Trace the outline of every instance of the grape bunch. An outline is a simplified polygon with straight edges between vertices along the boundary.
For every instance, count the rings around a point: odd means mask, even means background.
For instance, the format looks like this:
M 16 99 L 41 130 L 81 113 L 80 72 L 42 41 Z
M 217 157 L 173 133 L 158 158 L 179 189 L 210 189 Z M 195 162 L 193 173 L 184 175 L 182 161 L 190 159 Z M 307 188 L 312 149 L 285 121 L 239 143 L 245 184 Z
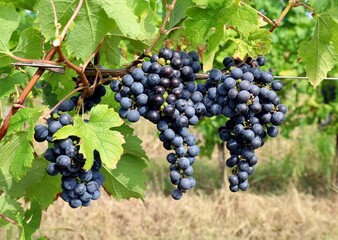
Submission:
M 164 149 L 176 151 L 167 155 L 167 159 L 170 164 L 170 178 L 172 183 L 178 187 L 172 191 L 172 197 L 177 200 L 182 197 L 182 193 L 195 186 L 196 182 L 192 176 L 193 172 L 192 165 L 199 154 L 200 150 L 196 143 L 196 137 L 189 132 L 189 126 L 197 124 L 198 120 L 204 116 L 206 109 L 202 101 L 203 97 L 197 89 L 197 85 L 195 81 L 196 74 L 200 71 L 201 67 L 198 53 L 194 51 L 187 53 L 183 51 L 180 52 L 171 50 L 167 48 L 162 48 L 159 53 L 151 56 L 149 61 L 145 61 L 137 67 L 132 70 L 130 74 L 123 76 L 122 81 L 115 80 L 110 83 L 110 87 L 115 93 L 114 99 L 120 103 L 120 108 L 119 113 L 121 117 L 127 119 L 131 122 L 137 122 L 142 116 L 158 126 L 156 127 L 160 132 L 159 138 L 163 143 Z
M 249 188 L 248 176 L 253 174 L 258 159 L 255 153 L 255 149 L 262 147 L 267 136 L 275 138 L 278 134 L 278 126 L 284 122 L 287 110 L 286 106 L 280 103 L 280 99 L 276 92 L 282 90 L 283 84 L 279 80 L 274 81 L 273 73 L 261 71 L 260 66 L 264 66 L 266 61 L 264 57 L 260 57 L 248 63 L 244 62 L 236 61 L 230 57 L 226 57 L 223 61 L 225 68 L 223 71 L 216 69 L 212 69 L 209 73 L 209 77 L 207 81 L 199 87 L 200 91 L 204 94 L 203 103 L 207 109 L 205 114 L 208 116 L 223 115 L 229 118 L 223 126 L 219 128 L 219 133 L 221 140 L 225 141 L 231 156 L 226 161 L 226 166 L 232 169 L 232 174 L 229 178 L 231 192 L 237 192 L 239 189 L 244 191 Z
M 203 76 L 206 81 L 196 81 L 197 75 L 201 68 L 199 61 L 199 54 L 195 51 L 186 52 L 162 48 L 158 54 L 154 54 L 132 69 L 129 74 L 124 75 L 122 79 L 110 81 L 109 86 L 114 93 L 114 99 L 120 104 L 119 113 L 120 117 L 126 119 L 130 122 L 137 122 L 142 117 L 156 125 L 159 132 L 159 138 L 166 150 L 171 151 L 166 158 L 170 165 L 169 170 L 170 181 L 176 186 L 170 195 L 176 200 L 181 199 L 184 193 L 195 186 L 196 182 L 193 176 L 194 169 L 193 165 L 200 152 L 199 148 L 196 144 L 197 139 L 190 131 L 189 127 L 195 125 L 205 116 L 210 117 L 222 115 L 228 118 L 224 125 L 217 130 L 222 141 L 226 142 L 226 146 L 231 155 L 226 161 L 226 166 L 231 169 L 232 174 L 229 178 L 231 192 L 246 191 L 249 187 L 248 176 L 254 174 L 254 168 L 258 161 L 255 150 L 263 146 L 267 137 L 276 137 L 278 133 L 278 126 L 284 122 L 287 109 L 285 105 L 281 104 L 277 92 L 283 89 L 281 81 L 275 81 L 271 72 L 264 72 L 259 68 L 265 65 L 266 59 L 261 56 L 254 60 L 250 59 L 244 62 L 227 56 L 223 61 L 224 69 L 213 69 Z M 100 187 L 103 183 L 104 179 L 100 172 L 101 162 L 98 152 L 94 153 L 95 162 L 89 171 L 83 171 L 85 160 L 78 147 L 79 138 L 74 136 L 61 140 L 53 140 L 53 134 L 63 127 L 72 123 L 72 119 L 67 112 L 73 110 L 76 105 L 84 105 L 80 109 L 80 114 L 88 111 L 96 104 L 100 103 L 102 98 L 106 93 L 106 88 L 102 85 L 98 85 L 91 96 L 83 97 L 81 93 L 67 101 L 62 102 L 47 121 L 48 126 L 41 124 L 35 127 L 35 139 L 40 142 L 46 140 L 53 144 L 53 148 L 48 148 L 45 153 L 45 158 L 51 162 L 47 167 L 47 172 L 51 175 L 62 174 L 62 191 L 61 196 L 71 207 L 88 206 L 91 200 L 96 200 L 100 195 Z M 94 80 L 89 80 L 91 85 L 95 85 Z
M 75 208 L 82 206 L 86 206 L 90 205 L 91 200 L 97 200 L 100 196 L 100 186 L 104 183 L 104 178 L 100 171 L 101 165 L 101 161 L 97 152 L 94 155 L 95 160 L 91 169 L 86 172 L 83 168 L 86 160 L 83 155 L 79 152 L 79 146 L 77 146 L 80 140 L 77 136 L 71 136 L 65 139 L 59 140 L 53 140 L 53 134 L 63 127 L 73 123 L 71 116 L 66 112 L 74 110 L 74 102 L 70 100 L 67 100 L 62 102 L 56 110 L 51 113 L 51 117 L 47 119 L 48 126 L 41 124 L 35 126 L 35 132 L 34 137 L 36 141 L 41 142 L 46 140 L 54 146 L 47 149 L 44 154 L 45 159 L 50 162 L 46 168 L 47 173 L 52 176 L 55 176 L 60 173 L 62 175 L 61 180 L 62 181 L 61 185 L 62 189 L 61 198 L 65 201 L 69 203 L 70 207 Z

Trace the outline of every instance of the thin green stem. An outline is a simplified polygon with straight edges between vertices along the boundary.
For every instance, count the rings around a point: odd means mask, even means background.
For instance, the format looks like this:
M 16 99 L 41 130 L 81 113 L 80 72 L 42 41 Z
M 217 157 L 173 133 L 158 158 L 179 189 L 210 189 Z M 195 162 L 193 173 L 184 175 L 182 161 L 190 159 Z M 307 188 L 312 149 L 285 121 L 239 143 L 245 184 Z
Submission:
M 42 118 L 46 120 L 47 120 L 47 116 L 56 109 L 57 109 L 57 108 L 63 101 L 67 99 L 73 94 L 80 91 L 81 90 L 85 89 L 87 87 L 79 87 L 73 90 L 73 91 L 69 93 L 63 98 L 51 109 L 45 114 L 44 115 Z
M 168 21 L 170 17 L 170 15 L 174 8 L 177 1 L 178 0 L 173 0 L 171 4 L 168 7 L 168 11 L 160 29 L 158 34 L 154 40 L 153 41 L 148 48 L 147 48 L 145 53 L 148 54 L 150 53 L 152 49 L 158 41 L 162 35 L 166 34 L 166 26 Z
M 61 42 L 62 42 L 66 35 L 68 30 L 70 27 L 72 23 L 78 14 L 83 4 L 83 0 L 80 0 L 78 5 L 73 14 L 65 26 L 60 36 L 61 40 L 60 38 Z
M 268 30 L 271 32 L 273 32 L 279 25 L 287 14 L 292 8 L 296 6 L 297 3 L 296 0 L 290 0 L 288 4 L 281 14 L 278 18 L 278 19 L 274 21 L 274 25 Z
M 50 1 L 52 8 L 54 16 L 54 23 L 56 30 L 55 37 L 58 37 L 59 35 L 60 23 L 59 25 L 58 20 L 55 6 L 53 0 L 50 0 Z
M 93 57 L 94 59 L 94 57 L 101 47 L 105 39 L 104 37 L 100 42 L 96 49 L 95 49 L 91 55 L 86 61 L 82 67 L 82 68 L 84 71 L 90 62 Z

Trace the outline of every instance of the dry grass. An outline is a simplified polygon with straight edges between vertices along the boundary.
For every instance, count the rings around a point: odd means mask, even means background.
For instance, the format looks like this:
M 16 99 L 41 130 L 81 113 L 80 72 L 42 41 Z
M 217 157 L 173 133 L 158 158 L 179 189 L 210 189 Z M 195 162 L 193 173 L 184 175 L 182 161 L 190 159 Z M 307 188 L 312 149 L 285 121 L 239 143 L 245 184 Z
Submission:
M 145 202 L 134 199 L 129 201 L 125 200 L 118 202 L 104 194 L 98 201 L 93 202 L 90 207 L 79 209 L 72 209 L 60 199 L 44 213 L 40 228 L 34 237 L 45 236 L 51 240 L 66 239 L 106 240 L 143 239 L 202 239 L 224 239 L 228 240 L 245 239 L 301 239 L 338 240 L 338 194 L 333 194 L 332 198 L 317 198 L 311 195 L 304 195 L 291 187 L 287 193 L 278 196 L 272 195 L 256 195 L 249 192 L 232 194 L 228 191 L 216 191 L 210 195 L 192 190 L 179 201 L 175 201 L 170 197 L 162 194 L 163 187 L 152 186 L 159 191 L 151 189 L 147 192 Z M 156 166 L 165 165 L 163 174 L 167 174 L 167 164 L 164 159 L 168 152 L 162 148 L 162 144 L 155 135 L 156 127 L 144 121 L 142 121 L 134 125 L 137 134 L 143 141 L 143 145 L 149 157 L 157 161 L 152 163 Z M 297 150 L 293 150 L 293 141 L 281 142 L 274 139 L 265 146 L 263 151 L 258 153 L 262 160 L 267 159 L 272 155 L 280 156 L 287 152 L 291 155 Z M 5 231 L 0 229 L 0 239 L 5 239 Z M 209 164 L 218 164 L 211 160 Z
M 46 236 L 51 239 L 322 239 L 338 239 L 338 197 L 329 200 L 301 194 L 292 188 L 287 194 L 279 196 L 260 196 L 247 193 L 239 193 L 233 194 L 226 191 L 216 193 L 212 195 L 199 195 L 195 192 L 187 195 L 180 201 L 174 201 L 170 197 L 160 194 L 148 193 L 144 203 L 138 200 L 134 200 L 117 202 L 104 196 L 87 208 L 79 209 L 71 209 L 60 199 L 44 213 L 39 235 Z
M 122 201 L 118 202 L 105 195 L 89 207 L 81 209 L 71 209 L 60 199 L 44 213 L 41 227 L 39 231 L 39 236 L 46 236 L 51 239 L 172 239 L 296 239 L 317 239 L 334 240 L 338 239 L 338 194 L 331 198 L 316 198 L 310 195 L 301 194 L 292 188 L 285 194 L 278 196 L 271 196 L 255 195 L 249 192 L 232 194 L 228 191 L 217 191 L 210 195 L 193 191 L 187 193 L 181 201 L 173 201 L 170 196 L 163 195 L 160 191 L 150 190 L 146 195 L 144 203 L 139 200 Z M 160 164 L 168 152 L 162 148 L 161 142 L 155 137 L 156 127 L 144 121 L 134 125 L 137 134 L 143 141 L 143 146 L 150 158 L 159 160 L 155 164 Z M 282 149 L 279 142 L 271 142 L 266 147 L 266 151 L 270 154 Z M 292 145 L 283 143 L 283 148 Z
M 251 193 L 239 193 L 233 194 L 228 191 L 216 192 L 210 195 L 193 191 L 185 195 L 181 201 L 174 201 L 169 197 L 162 194 L 160 188 L 158 191 L 150 190 L 146 195 L 145 202 L 134 200 L 117 202 L 105 195 L 98 202 L 94 202 L 90 207 L 76 210 L 70 209 L 62 200 L 58 200 L 44 215 L 39 235 L 55 239 L 198 239 L 317 239 L 334 240 L 338 239 L 338 198 L 337 194 L 332 199 L 316 198 L 310 195 L 299 194 L 293 187 L 285 194 L 278 196 L 271 196 L 255 195 Z M 144 120 L 134 125 L 136 133 L 143 141 L 143 146 L 150 158 L 158 160 L 153 165 L 161 165 L 167 153 L 162 147 L 161 143 L 155 135 L 156 127 Z M 274 140 L 265 146 L 265 151 L 259 154 L 263 159 L 273 155 L 282 155 L 280 151 L 292 152 L 293 144 Z

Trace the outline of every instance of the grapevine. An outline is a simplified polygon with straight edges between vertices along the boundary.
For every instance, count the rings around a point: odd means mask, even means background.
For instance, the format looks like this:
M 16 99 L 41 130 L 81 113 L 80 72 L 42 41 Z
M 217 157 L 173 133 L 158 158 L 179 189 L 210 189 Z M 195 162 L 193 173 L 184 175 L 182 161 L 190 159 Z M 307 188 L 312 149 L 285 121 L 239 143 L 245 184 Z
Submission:
M 274 79 L 273 68 L 268 69 L 266 59 L 273 45 L 271 34 L 282 26 L 286 16 L 293 8 L 302 7 L 317 18 L 314 38 L 301 44 L 298 57 L 304 64 L 311 84 L 317 87 L 335 65 L 337 40 L 335 32 L 322 26 L 323 21 L 338 27 L 335 15 L 338 6 L 332 1 L 325 6 L 319 3 L 309 6 L 306 1 L 290 0 L 275 20 L 243 1 L 226 0 L 214 1 L 141 1 L 133 3 L 119 3 L 117 9 L 114 1 L 63 1 L 53 0 L 27 4 L 17 0 L 0 4 L 0 19 L 3 23 L 0 39 L 0 108 L 1 112 L 0 141 L 2 163 L 0 169 L 0 182 L 8 183 L 0 187 L 0 198 L 19 214 L 1 215 L 8 222 L 31 230 L 22 232 L 22 237 L 30 238 L 36 228 L 29 226 L 29 215 L 35 205 L 44 211 L 54 200 L 61 198 L 72 208 L 87 207 L 105 191 L 117 199 L 144 198 L 147 177 L 144 172 L 149 160 L 141 146 L 141 140 L 134 134 L 132 126 L 142 118 L 156 125 L 158 137 L 167 153 L 163 158 L 168 164 L 168 178 L 173 185 L 170 197 L 179 201 L 186 192 L 198 185 L 199 181 L 194 175 L 194 164 L 200 156 L 199 140 L 192 129 L 201 119 L 222 117 L 226 119 L 222 127 L 213 130 L 229 151 L 230 157 L 223 160 L 231 173 L 228 179 L 230 192 L 245 191 L 249 189 L 249 176 L 254 173 L 258 159 L 255 151 L 265 145 L 268 137 L 274 138 L 280 133 L 279 126 L 285 122 L 288 109 L 282 102 L 283 96 L 279 93 L 283 88 L 284 82 Z M 18 201 L 23 198 L 32 204 L 32 209 L 24 210 Z M 43 109 L 33 108 L 39 101 L 35 98 L 42 98 Z M 20 20 L 20 15 L 34 19 L 34 23 Z M 20 187 L 21 194 L 11 188 L 12 182 Z M 41 188 L 46 192 L 46 197 L 36 191 Z M 3 102 L 10 102 L 9 106 L 2 109 Z M 225 16 L 216 22 L 214 16 Z M 38 67 L 34 74 L 30 67 Z M 321 55 L 326 61 L 317 61 Z

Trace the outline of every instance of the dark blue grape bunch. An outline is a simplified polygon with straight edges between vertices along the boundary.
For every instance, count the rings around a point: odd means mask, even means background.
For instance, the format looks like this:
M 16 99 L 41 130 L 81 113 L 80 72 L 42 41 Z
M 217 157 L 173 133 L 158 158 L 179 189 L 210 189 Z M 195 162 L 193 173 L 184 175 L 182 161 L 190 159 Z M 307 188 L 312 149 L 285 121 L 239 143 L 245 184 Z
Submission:
M 278 126 L 284 122 L 287 109 L 285 105 L 281 104 L 277 92 L 281 90 L 283 86 L 281 81 L 275 81 L 271 72 L 265 72 L 260 69 L 266 62 L 265 58 L 261 56 L 256 59 L 252 60 L 250 64 L 241 62 L 230 57 L 224 58 L 223 63 L 226 68 L 221 71 L 217 69 L 212 69 L 209 73 L 209 77 L 207 81 L 199 87 L 200 91 L 204 94 L 203 102 L 206 108 L 206 116 L 224 115 L 230 119 L 219 130 L 220 139 L 226 142 L 226 146 L 231 155 L 226 161 L 226 166 L 232 169 L 232 174 L 229 178 L 230 186 L 230 190 L 234 192 L 241 190 L 246 191 L 249 187 L 248 176 L 254 174 L 254 167 L 258 160 L 255 150 L 263 146 L 267 136 L 275 138 L 278 134 Z
M 121 117 L 127 119 L 131 122 L 137 122 L 142 116 L 156 125 L 160 133 L 159 137 L 162 142 L 165 149 L 176 151 L 173 153 L 169 153 L 167 159 L 170 164 L 170 179 L 177 187 L 172 193 L 172 197 L 177 200 L 182 197 L 182 193 L 195 186 L 196 182 L 192 176 L 193 172 L 192 165 L 199 154 L 199 148 L 196 144 L 196 139 L 188 130 L 189 126 L 197 124 L 198 120 L 204 116 L 206 109 L 202 102 L 203 94 L 198 90 L 198 86 L 195 81 L 196 75 L 201 69 L 198 52 L 192 51 L 188 52 L 180 51 L 176 51 L 166 48 L 162 48 L 159 53 L 151 56 L 149 61 L 145 61 L 137 67 L 132 70 L 130 74 L 123 76 L 122 81 L 115 80 L 110 83 L 110 87 L 115 93 L 114 99 L 120 103 L 120 108 L 119 113 Z
M 58 174 L 62 175 L 62 183 L 61 185 L 62 189 L 61 198 L 68 203 L 73 209 L 82 206 L 88 206 L 92 200 L 98 199 L 100 195 L 100 188 L 104 181 L 104 176 L 100 173 L 101 161 L 97 152 L 94 155 L 95 160 L 91 169 L 87 171 L 82 170 L 86 160 L 80 152 L 78 144 L 80 140 L 77 136 L 71 136 L 65 139 L 59 140 L 53 140 L 53 134 L 63 127 L 73 123 L 71 116 L 67 112 L 74 110 L 74 103 L 70 100 L 66 100 L 60 104 L 58 108 L 52 112 L 50 118 L 47 119 L 48 126 L 40 124 L 35 127 L 35 132 L 34 137 L 36 141 L 42 142 L 46 140 L 53 146 L 45 151 L 44 156 L 50 163 L 46 166 L 46 171 L 49 175 L 54 176 Z
M 100 188 L 104 181 L 104 177 L 100 172 L 101 164 L 101 160 L 98 158 L 96 158 L 93 165 L 91 169 L 87 171 L 82 170 L 81 168 L 70 175 L 62 175 L 62 185 L 61 183 L 62 189 L 61 198 L 65 201 L 69 203 L 72 208 L 76 208 L 82 206 L 89 206 L 92 200 L 96 200 L 101 196 Z M 77 158 L 73 158 L 71 165 L 66 169 L 69 171 L 73 168 L 72 165 L 76 165 Z

